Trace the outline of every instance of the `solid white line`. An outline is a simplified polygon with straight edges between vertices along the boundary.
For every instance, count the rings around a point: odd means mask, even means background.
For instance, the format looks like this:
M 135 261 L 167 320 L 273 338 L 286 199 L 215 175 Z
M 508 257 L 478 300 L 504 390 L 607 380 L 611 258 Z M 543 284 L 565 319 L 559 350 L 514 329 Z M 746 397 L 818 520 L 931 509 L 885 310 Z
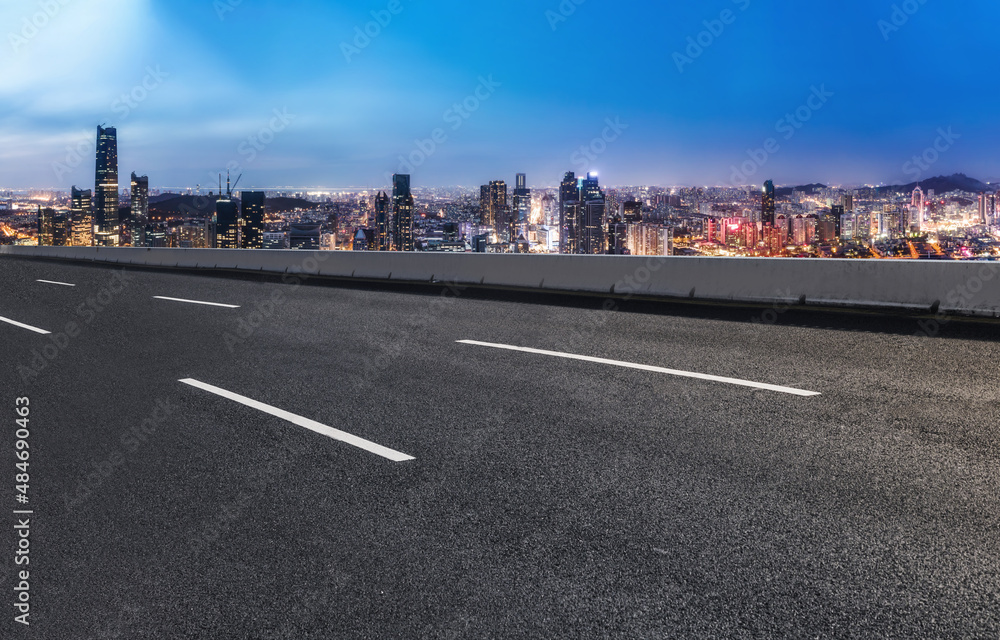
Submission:
M 51 332 L 28 325 L 17 322 L 8 318 L 0 317 L 0 322 L 3 322 L 22 328 L 44 335 L 49 335 Z
M 385 447 L 353 435 L 303 417 L 202 382 L 192 379 L 183 379 L 179 382 L 198 388 L 282 419 L 315 432 L 362 449 L 395 462 L 414 461 L 414 457 Z
M 209 302 L 190 300 L 159 296 L 152 296 L 156 299 L 203 305 L 213 306 L 234 309 L 240 308 L 240 306 Z
M 677 376 L 719 382 L 767 390 L 801 396 L 817 396 L 821 393 L 781 386 L 755 382 L 738 379 L 677 370 L 580 355 L 541 350 L 529 348 L 467 340 L 461 340 L 457 343 L 479 346 L 558 357 L 655 372 Z
M 43 280 L 39 279 L 40 280 L 36 280 L 37 282 L 65 286 L 71 287 L 75 287 L 77 285 L 73 284 L 54 281 Z

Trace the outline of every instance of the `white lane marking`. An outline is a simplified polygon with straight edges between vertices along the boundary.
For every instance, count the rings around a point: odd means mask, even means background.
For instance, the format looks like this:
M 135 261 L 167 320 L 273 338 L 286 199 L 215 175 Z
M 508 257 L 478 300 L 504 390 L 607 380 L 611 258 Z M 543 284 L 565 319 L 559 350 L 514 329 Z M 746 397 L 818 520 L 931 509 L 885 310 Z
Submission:
M 192 379 L 183 379 L 179 382 L 198 388 L 282 419 L 320 434 L 362 449 L 395 462 L 414 461 L 414 457 L 385 447 L 353 435 L 303 417 L 202 382 Z
M 677 376 L 719 382 L 767 390 L 801 396 L 817 396 L 822 394 L 816 392 L 803 390 L 787 387 L 712 375 L 670 369 L 659 367 L 573 354 L 549 351 L 514 346 L 481 342 L 469 340 L 461 340 L 457 343 L 558 357 L 661 373 Z
M 75 287 L 77 285 L 68 283 L 53 281 L 39 279 L 35 281 L 37 282 L 51 284 L 71 287 Z
M 4 317 L 0 317 L 0 322 L 4 322 L 15 326 L 35 332 L 44 335 L 49 335 L 51 332 L 28 325 L 21 323 L 15 321 Z
M 209 302 L 190 300 L 159 296 L 152 296 L 156 299 L 203 305 L 213 306 L 234 309 L 241 308 L 237 305 L 233 305 Z

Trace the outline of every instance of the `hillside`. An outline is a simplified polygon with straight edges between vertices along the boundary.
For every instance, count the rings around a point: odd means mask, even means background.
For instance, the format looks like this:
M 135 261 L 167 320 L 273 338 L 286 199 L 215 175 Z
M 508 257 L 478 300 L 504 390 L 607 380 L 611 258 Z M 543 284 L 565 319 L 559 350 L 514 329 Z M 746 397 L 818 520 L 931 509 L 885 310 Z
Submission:
M 160 217 L 186 216 L 191 217 L 204 217 L 215 212 L 217 196 L 202 196 L 171 194 L 160 194 L 162 195 L 150 198 L 150 211 Z M 315 208 L 321 205 L 309 201 L 297 198 L 275 197 L 277 198 L 266 198 L 265 204 L 267 212 L 279 212 L 290 211 L 298 208 L 307 209 Z

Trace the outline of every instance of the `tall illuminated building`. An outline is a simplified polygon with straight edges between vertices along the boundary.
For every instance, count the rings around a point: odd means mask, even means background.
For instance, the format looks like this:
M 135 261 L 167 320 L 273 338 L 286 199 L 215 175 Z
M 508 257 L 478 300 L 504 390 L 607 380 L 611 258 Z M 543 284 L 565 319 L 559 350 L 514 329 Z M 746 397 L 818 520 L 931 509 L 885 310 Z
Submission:
M 481 187 L 480 203 L 481 213 L 481 225 L 493 227 L 501 241 L 510 241 L 510 213 L 507 207 L 507 185 L 503 180 L 493 181 Z
M 776 209 L 775 200 L 775 188 L 772 180 L 767 180 L 764 184 L 762 202 L 762 210 L 761 221 L 765 225 L 775 226 L 775 213 Z
M 599 185 L 597 172 L 589 172 L 586 177 L 580 179 L 579 185 L 581 200 L 586 202 L 600 200 L 603 202 L 605 199 L 604 194 L 601 190 Z
M 115 128 L 98 126 L 97 133 L 96 166 L 94 202 L 95 223 L 98 229 L 99 244 L 103 246 L 119 246 L 121 241 L 121 226 L 119 218 L 117 133 Z
M 580 236 L 579 253 L 592 255 L 606 252 L 605 241 L 606 224 L 605 219 L 605 195 L 599 185 L 597 172 L 591 172 L 582 180 L 580 191 L 584 206 L 579 230 Z
M 513 213 L 515 219 L 514 224 L 519 226 L 528 224 L 531 212 L 531 190 L 526 187 L 526 174 L 522 173 L 518 173 L 516 177 L 512 203 Z
M 94 224 L 92 194 L 91 190 L 79 190 L 73 185 L 71 192 L 72 246 L 92 246 L 94 242 Z
M 413 227 L 414 211 L 414 201 L 411 191 L 409 174 L 394 174 L 393 179 L 393 233 L 394 247 L 396 251 L 414 251 Z
M 634 200 L 629 200 L 622 203 L 620 209 L 620 214 L 624 223 L 629 224 L 637 224 L 642 222 L 642 203 Z
M 72 216 L 65 213 L 58 213 L 53 216 L 52 221 L 52 246 L 71 246 L 72 242 Z
M 849 215 L 845 209 L 845 205 L 831 205 L 830 221 L 834 223 L 834 232 L 836 237 L 840 238 L 842 234 L 842 220 L 845 215 Z
M 239 232 L 239 212 L 237 203 L 232 198 L 229 183 L 229 179 L 227 175 L 227 192 L 225 196 L 221 196 L 221 175 L 220 178 L 220 197 L 216 202 L 215 248 L 224 249 L 240 249 Z
M 559 253 L 575 253 L 575 247 L 572 243 L 572 239 L 575 234 L 575 217 L 569 214 L 568 210 L 569 204 L 579 201 L 579 194 L 577 180 L 574 172 L 566 172 L 560 185 L 559 200 Z
M 986 225 L 990 225 L 995 215 L 996 201 L 995 194 L 980 193 L 979 200 L 979 224 Z
M 132 219 L 131 242 L 132 247 L 148 247 L 146 240 L 146 227 L 149 222 L 149 189 L 147 176 L 138 176 L 132 171 L 131 176 L 131 215 Z
M 242 221 L 241 247 L 245 249 L 263 249 L 263 242 L 265 207 L 266 196 L 264 192 L 254 191 L 243 191 L 241 195 Z
M 379 192 L 375 199 L 375 250 L 380 251 L 388 251 L 392 249 L 391 234 L 391 202 L 389 196 L 384 192 Z
M 38 246 L 53 246 L 54 228 L 54 210 L 50 208 L 42 209 L 39 205 L 38 215 L 37 242 Z
M 590 255 L 604 253 L 606 249 L 605 242 L 605 204 L 604 195 L 599 186 L 597 173 L 593 172 L 578 180 L 576 194 L 572 197 L 567 188 L 565 196 L 572 199 L 564 201 L 566 232 L 565 253 L 586 254 Z

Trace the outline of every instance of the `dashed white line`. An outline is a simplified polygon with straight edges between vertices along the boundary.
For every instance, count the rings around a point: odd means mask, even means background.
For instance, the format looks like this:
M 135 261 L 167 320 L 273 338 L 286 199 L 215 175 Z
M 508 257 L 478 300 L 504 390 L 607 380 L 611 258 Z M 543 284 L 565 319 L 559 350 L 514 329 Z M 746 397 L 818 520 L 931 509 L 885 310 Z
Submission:
M 542 350 L 516 346 L 490 343 L 468 340 L 459 340 L 457 343 L 486 347 L 564 358 L 667 374 L 677 376 L 724 383 L 808 397 L 822 395 L 818 392 L 808 391 L 794 388 L 706 374 L 676 370 L 653 366 L 573 354 Z
M 172 301 L 186 303 L 213 306 L 234 309 L 240 308 L 240 305 L 233 305 L 209 302 L 175 298 L 160 296 L 152 296 L 156 299 Z
M 63 286 L 73 287 L 77 286 L 75 284 L 53 281 L 39 279 L 35 281 L 37 282 L 44 283 Z
M 331 438 L 359 448 L 395 462 L 414 461 L 414 457 L 385 447 L 375 443 L 306 418 L 251 399 L 246 397 L 193 379 L 183 379 L 179 382 L 195 387 L 279 418 Z
M 12 320 L 4 317 L 0 317 L 0 322 L 3 322 L 44 335 L 49 335 L 51 332 L 35 327 Z

